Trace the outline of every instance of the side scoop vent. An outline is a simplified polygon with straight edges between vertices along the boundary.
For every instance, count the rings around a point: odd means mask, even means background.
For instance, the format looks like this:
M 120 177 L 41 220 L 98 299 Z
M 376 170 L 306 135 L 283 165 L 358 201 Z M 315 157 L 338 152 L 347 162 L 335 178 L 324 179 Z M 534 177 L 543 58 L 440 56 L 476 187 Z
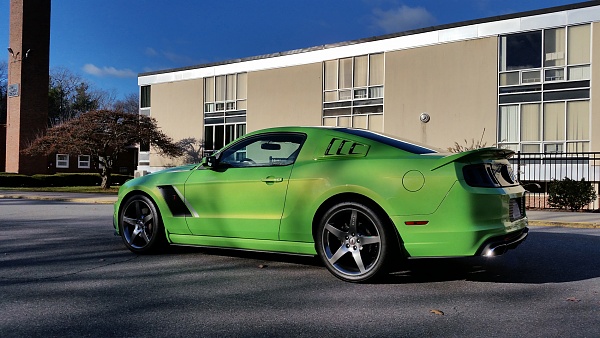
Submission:
M 158 190 L 159 189 L 167 205 L 174 217 L 191 217 L 192 214 L 184 202 L 179 194 L 174 187 L 169 185 L 164 186 L 158 186 Z
M 364 157 L 368 152 L 370 146 L 353 141 L 337 138 L 333 138 L 329 144 L 324 154 L 325 157 L 332 156 L 343 156 Z

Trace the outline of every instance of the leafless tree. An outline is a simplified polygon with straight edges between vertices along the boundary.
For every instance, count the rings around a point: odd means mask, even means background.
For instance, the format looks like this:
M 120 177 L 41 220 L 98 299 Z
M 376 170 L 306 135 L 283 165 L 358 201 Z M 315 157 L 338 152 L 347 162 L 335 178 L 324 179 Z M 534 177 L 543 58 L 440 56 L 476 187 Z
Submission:
M 112 109 L 117 97 L 115 90 L 109 91 L 97 88 L 83 78 L 79 75 L 64 67 L 52 68 L 50 73 L 49 92 L 49 125 L 51 126 L 63 123 L 85 112 L 101 109 L 101 110 Z
M 185 138 L 176 143 L 180 146 L 179 147 L 183 150 L 183 161 L 186 163 L 198 163 L 201 161 L 203 152 L 203 140 L 190 137 L 189 138 Z
M 127 113 L 138 114 L 139 110 L 139 95 L 136 91 L 136 93 L 132 93 L 125 95 L 124 99 L 115 101 L 113 107 L 113 109 L 122 111 Z

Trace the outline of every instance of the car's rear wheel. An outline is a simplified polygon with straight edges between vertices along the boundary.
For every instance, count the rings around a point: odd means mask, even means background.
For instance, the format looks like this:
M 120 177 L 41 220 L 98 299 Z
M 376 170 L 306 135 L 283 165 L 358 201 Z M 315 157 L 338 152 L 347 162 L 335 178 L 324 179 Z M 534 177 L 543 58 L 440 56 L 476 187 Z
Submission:
M 337 277 L 345 281 L 358 282 L 372 281 L 380 277 L 387 272 L 388 260 L 395 244 L 394 237 L 389 228 L 379 215 L 366 205 L 356 202 L 344 202 L 335 205 L 326 211 L 318 225 L 316 240 L 318 253 L 328 270 Z
M 160 216 L 155 205 L 152 200 L 143 195 L 134 195 L 125 202 L 120 214 L 119 223 L 121 236 L 127 248 L 136 253 L 150 253 L 156 251 L 166 243 L 164 229 Z

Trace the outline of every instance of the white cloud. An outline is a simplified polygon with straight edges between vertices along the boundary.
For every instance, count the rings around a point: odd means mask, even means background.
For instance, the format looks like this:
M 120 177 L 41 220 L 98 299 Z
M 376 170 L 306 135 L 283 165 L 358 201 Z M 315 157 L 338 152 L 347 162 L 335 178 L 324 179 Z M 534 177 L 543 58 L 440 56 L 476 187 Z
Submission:
M 149 47 L 148 46 L 145 50 L 144 54 L 148 56 L 154 56 L 158 55 L 158 52 L 153 48 Z
M 174 53 L 165 51 L 162 52 L 163 57 L 172 62 L 173 63 L 181 65 L 190 65 L 194 63 L 194 62 L 191 58 L 187 56 Z
M 424 8 L 420 7 L 411 7 L 404 5 L 396 9 L 384 10 L 377 8 L 373 10 L 374 20 L 374 25 L 386 33 L 402 32 L 403 31 L 434 25 L 436 21 L 435 17 Z
M 104 67 L 100 68 L 92 64 L 84 64 L 83 71 L 89 74 L 94 75 L 100 77 L 108 77 L 129 78 L 133 78 L 138 77 L 136 73 L 129 69 L 117 69 L 113 67 Z

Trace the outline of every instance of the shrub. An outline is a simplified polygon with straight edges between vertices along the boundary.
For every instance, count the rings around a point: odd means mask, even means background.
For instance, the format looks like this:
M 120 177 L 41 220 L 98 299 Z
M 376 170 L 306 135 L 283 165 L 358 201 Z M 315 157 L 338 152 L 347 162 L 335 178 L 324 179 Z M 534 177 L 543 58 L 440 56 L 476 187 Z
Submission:
M 52 175 L 47 175 L 39 174 L 32 176 L 42 182 L 43 186 L 57 187 L 70 186 L 92 186 L 99 185 L 101 181 L 99 174 L 91 173 L 59 173 Z
M 102 180 L 100 175 L 96 173 L 59 173 L 51 175 L 37 174 L 32 176 L 8 173 L 0 173 L 0 187 L 54 187 L 77 186 L 98 186 L 101 184 Z M 117 185 L 121 185 L 133 177 L 126 175 L 114 174 L 112 177 L 113 184 Z
M 581 181 L 573 180 L 566 177 L 562 180 L 554 180 L 549 184 L 548 191 L 549 197 L 548 202 L 550 206 L 562 209 L 568 209 L 572 211 L 579 210 L 586 205 L 594 201 L 597 197 L 596 192 L 593 187 L 591 182 L 587 182 L 582 177 Z
M 31 176 L 18 174 L 4 173 L 0 173 L 0 187 L 39 187 L 42 183 L 38 179 Z

